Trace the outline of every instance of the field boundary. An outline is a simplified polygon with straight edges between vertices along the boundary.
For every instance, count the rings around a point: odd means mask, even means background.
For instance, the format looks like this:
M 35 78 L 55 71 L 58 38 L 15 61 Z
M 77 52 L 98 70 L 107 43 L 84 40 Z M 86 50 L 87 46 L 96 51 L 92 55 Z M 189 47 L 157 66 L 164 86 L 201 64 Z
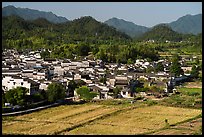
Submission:
M 3 113 L 2 116 L 13 116 L 23 114 L 28 114 L 28 113 L 40 110 L 45 109 L 50 107 L 54 107 L 59 105 L 62 103 L 56 103 L 48 105 L 35 108 L 31 109 L 29 109 L 21 111 L 14 112 L 8 113 Z

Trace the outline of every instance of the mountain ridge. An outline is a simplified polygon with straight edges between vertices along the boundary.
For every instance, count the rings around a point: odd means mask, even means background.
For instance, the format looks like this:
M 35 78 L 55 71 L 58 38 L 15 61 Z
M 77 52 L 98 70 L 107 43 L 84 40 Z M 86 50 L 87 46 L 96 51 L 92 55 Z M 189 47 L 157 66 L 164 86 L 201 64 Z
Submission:
M 2 10 L 2 16 L 6 16 L 15 15 L 19 16 L 24 19 L 27 20 L 34 20 L 38 18 L 44 18 L 53 23 L 61 23 L 69 21 L 67 18 L 60 16 L 56 16 L 58 15 L 54 14 L 51 12 L 40 11 L 38 10 L 26 8 L 17 8 L 13 6 L 9 5 L 10 6 L 3 7 Z
M 16 15 L 26 20 L 35 20 L 39 18 L 44 18 L 50 22 L 55 23 L 61 23 L 70 22 L 64 17 L 58 16 L 50 12 L 41 11 L 33 9 L 25 8 L 17 8 L 13 6 L 7 6 L 2 8 L 2 16 Z M 164 23 L 171 27 L 174 31 L 184 34 L 193 34 L 195 35 L 199 33 L 202 33 L 202 14 L 198 14 L 194 15 L 187 14 L 187 15 L 181 17 L 176 20 L 169 23 Z M 136 39 L 142 36 L 146 32 L 151 30 L 154 26 L 152 27 L 148 27 L 140 25 L 138 25 L 130 21 L 126 21 L 126 20 L 114 17 L 100 23 L 103 23 L 114 28 L 118 31 L 122 32 L 131 37 Z M 77 20 L 76 18 L 72 21 Z M 38 14 L 41 13 L 40 15 Z
M 112 18 L 104 22 L 105 23 L 109 25 L 109 26 L 113 26 L 114 27 L 118 30 L 123 32 L 132 37 L 138 37 L 150 29 L 144 26 L 138 25 L 135 24 L 135 23 L 128 21 L 123 20 L 125 19 L 119 19 L 115 17 Z
M 135 24 L 135 23 L 114 17 L 105 21 L 104 23 L 108 24 L 108 25 L 116 28 L 116 29 L 125 33 L 133 38 L 136 37 L 136 38 L 142 36 L 145 32 L 149 31 L 154 27 L 160 24 L 166 24 L 171 27 L 174 31 L 184 34 L 192 34 L 196 35 L 200 33 L 202 33 L 202 14 L 199 14 L 193 15 L 188 14 L 179 18 L 175 21 L 173 21 L 169 23 L 160 23 L 152 27 L 148 27 Z M 196 18 L 196 20 L 193 19 Z M 123 26 L 120 25 L 123 24 Z M 139 30 L 143 29 L 142 30 L 142 31 Z M 131 22 L 131 26 L 130 24 Z

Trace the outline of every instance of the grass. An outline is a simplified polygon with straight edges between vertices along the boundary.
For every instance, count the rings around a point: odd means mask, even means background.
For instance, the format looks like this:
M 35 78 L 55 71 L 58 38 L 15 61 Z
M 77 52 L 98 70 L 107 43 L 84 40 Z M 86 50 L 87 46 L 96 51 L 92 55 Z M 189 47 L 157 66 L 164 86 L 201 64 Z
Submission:
M 202 107 L 202 88 L 186 88 L 189 87 L 189 84 L 188 84 L 183 87 L 180 87 L 176 89 L 181 93 L 177 95 L 173 95 L 158 102 L 158 104 L 169 106 L 179 107 L 192 108 L 196 108 L 201 109 Z

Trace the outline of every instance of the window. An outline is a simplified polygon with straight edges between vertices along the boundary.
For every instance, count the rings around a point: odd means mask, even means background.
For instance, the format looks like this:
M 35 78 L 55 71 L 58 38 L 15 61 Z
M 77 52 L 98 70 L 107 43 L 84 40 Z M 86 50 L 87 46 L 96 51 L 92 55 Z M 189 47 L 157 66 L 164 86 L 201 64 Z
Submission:
M 123 95 L 126 95 L 126 92 L 123 92 Z
M 13 82 L 13 84 L 14 86 L 16 82 Z
M 23 82 L 21 82 L 21 85 L 23 85 Z

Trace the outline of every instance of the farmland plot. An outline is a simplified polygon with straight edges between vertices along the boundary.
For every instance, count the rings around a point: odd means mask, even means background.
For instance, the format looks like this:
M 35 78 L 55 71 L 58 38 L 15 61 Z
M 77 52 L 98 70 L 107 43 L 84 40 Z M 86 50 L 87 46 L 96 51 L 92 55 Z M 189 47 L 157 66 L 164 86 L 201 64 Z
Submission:
M 151 106 L 149 107 L 139 108 L 123 112 L 115 116 L 111 116 L 105 119 L 98 120 L 91 123 L 78 128 L 74 129 L 69 132 L 65 132 L 64 134 L 141 134 L 143 133 L 152 131 L 165 127 L 165 119 L 168 119 L 169 124 L 174 124 L 181 121 L 188 119 L 200 114 L 202 112 L 199 110 L 170 107 L 158 106 Z
M 148 106 L 144 107 L 134 106 L 129 107 L 125 106 L 109 105 L 87 104 L 81 105 L 65 105 L 47 109 L 32 113 L 18 116 L 3 118 L 2 127 L 2 134 L 30 134 L 28 135 L 37 134 L 58 134 L 62 135 L 71 134 L 137 134 L 144 133 L 156 130 L 161 128 L 165 126 L 165 119 L 168 119 L 169 124 L 173 124 L 196 116 L 200 114 L 202 110 L 194 109 L 188 109 L 171 107 L 159 106 Z
M 56 110 L 53 108 L 48 109 L 37 112 L 20 116 L 16 116 L 13 120 L 9 121 L 3 122 L 3 134 L 54 134 L 76 125 L 76 124 L 80 124 L 101 116 L 105 114 L 110 113 L 116 111 L 116 109 L 112 107 L 108 107 L 100 105 L 91 105 L 87 104 L 85 105 L 81 105 L 75 106 L 77 105 L 61 106 L 57 107 Z

